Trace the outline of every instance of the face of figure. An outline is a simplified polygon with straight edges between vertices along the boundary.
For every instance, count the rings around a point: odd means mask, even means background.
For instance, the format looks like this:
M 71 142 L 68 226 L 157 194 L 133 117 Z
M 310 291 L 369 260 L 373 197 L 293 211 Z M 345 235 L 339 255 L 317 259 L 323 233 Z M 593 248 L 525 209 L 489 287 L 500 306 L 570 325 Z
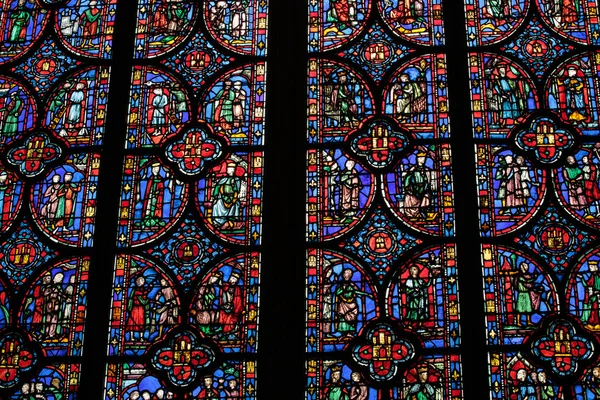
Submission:
M 345 164 L 345 166 L 347 170 L 351 170 L 354 169 L 355 165 L 355 162 L 351 160 L 347 160 Z
M 529 267 L 528 266 L 526 263 L 521 263 L 520 266 L 521 271 L 524 272 L 528 272 Z
M 162 389 L 158 389 L 156 393 L 156 397 L 159 399 L 163 399 L 164 397 L 164 390 Z
M 425 156 L 421 156 L 417 157 L 417 163 L 419 166 L 423 166 L 425 164 L 426 158 Z
M 238 81 L 236 81 L 233 86 L 235 90 L 241 90 L 242 86 L 242 82 Z
M 233 285 L 236 285 L 239 279 L 236 275 L 232 275 L 229 279 L 229 283 Z
M 52 277 L 49 275 L 45 275 L 43 278 L 43 282 L 44 284 L 48 284 L 52 281 Z
M 85 88 L 85 84 L 81 83 L 78 83 L 76 86 L 77 91 L 78 90 L 81 90 Z
M 8 177 L 7 173 L 4 172 L 0 174 L 0 184 L 4 184 L 7 181 Z
M 347 77 L 346 75 L 343 75 L 339 76 L 339 83 L 341 84 L 345 84 L 347 81 Z
M 589 266 L 589 270 L 592 272 L 597 272 L 598 270 L 598 265 L 595 263 L 590 263 Z
M 539 382 L 543 384 L 544 382 L 545 384 L 547 380 L 546 375 L 544 372 L 539 372 L 537 376 Z
M 167 282 L 163 277 L 162 279 L 161 277 L 160 282 L 161 287 L 167 287 L 168 285 L 167 286 Z
M 213 284 L 217 282 L 218 282 L 219 278 L 219 275 L 215 274 L 213 274 L 210 278 L 209 283 Z
M 143 286 L 145 283 L 145 279 L 144 277 L 140 277 L 136 279 L 136 285 L 139 287 Z
M 575 164 L 575 160 L 573 156 L 568 156 L 566 160 L 568 164 L 573 165 L 571 164 Z
M 237 384 L 236 380 L 231 380 L 231 382 L 230 380 L 228 384 L 230 388 L 231 389 L 235 389 L 237 385 Z
M 348 269 L 346 269 L 345 271 L 344 269 L 343 276 L 344 280 L 348 281 L 351 280 L 353 274 L 352 270 Z
M 233 176 L 235 174 L 236 166 L 232 165 L 228 165 L 226 171 L 227 175 L 229 176 Z
M 55 174 L 52 178 L 52 182 L 55 183 L 55 184 L 60 182 L 60 176 L 56 174 L 56 176 Z
M 532 372 L 531 374 L 531 378 L 534 383 L 536 383 L 538 380 L 538 376 L 536 372 Z
M 29 383 L 24 383 L 21 390 L 22 394 L 29 394 Z
M 419 380 L 423 383 L 427 382 L 428 380 L 428 372 L 426 371 L 424 371 L 419 373 Z
M 44 387 L 43 383 L 39 382 L 38 382 L 34 384 L 36 385 L 35 386 L 36 392 L 41 393 L 43 392 Z
M 167 392 L 166 397 L 166 399 L 173 399 L 174 394 L 171 392 Z
M 157 176 L 159 174 L 160 170 L 160 166 L 153 166 L 151 170 L 151 172 L 153 176 Z
M 351 378 L 353 382 L 360 382 L 361 378 L 359 373 L 358 372 L 354 372 L 351 374 Z
M 498 71 L 501 77 L 505 77 L 506 75 L 506 67 L 502 66 L 503 67 L 499 67 Z
M 67 182 L 71 182 L 73 177 L 74 176 L 70 173 L 66 173 L 64 177 L 64 181 Z
M 524 164 L 524 160 L 523 157 L 519 156 L 516 158 L 516 162 L 518 165 L 522 165 Z
M 527 374 L 525 370 L 523 369 L 522 369 L 517 372 L 517 379 L 522 382 L 524 382 L 526 379 Z
M 569 68 L 567 72 L 569 77 L 575 77 L 577 74 L 577 70 L 574 68 Z
M 339 371 L 333 371 L 331 377 L 332 382 L 337 382 L 339 381 L 341 376 L 341 372 Z
M 507 164 L 511 164 L 513 160 L 513 157 L 509 155 L 508 154 L 505 158 L 505 160 Z
M 600 379 L 600 367 L 594 367 L 592 371 L 593 376 L 598 379 Z
M 213 380 L 212 377 L 205 377 L 204 380 L 204 384 L 207 388 L 212 387 Z
M 400 77 L 400 81 L 404 83 L 408 82 L 409 80 L 409 76 L 406 74 L 402 74 Z
M 58 273 L 54 276 L 53 281 L 55 284 L 59 284 L 62 283 L 64 277 L 62 273 Z
M 163 92 L 161 88 L 155 88 L 153 91 L 154 94 L 158 96 L 163 94 Z
M 587 156 L 583 156 L 585 157 L 582 157 L 582 161 L 584 164 L 588 164 L 589 162 L 589 158 Z
M 51 380 L 51 384 L 54 388 L 59 389 L 61 385 L 61 382 L 59 378 L 54 378 Z
M 410 275 L 414 278 L 416 278 L 418 275 L 419 271 L 417 267 L 416 266 L 412 266 L 410 269 Z
M 145 400 L 150 400 L 151 398 L 151 396 L 149 392 L 146 391 L 142 393 L 142 399 Z
M 130 399 L 132 400 L 136 400 L 140 398 L 140 396 L 139 392 L 135 391 L 133 391 L 130 396 Z

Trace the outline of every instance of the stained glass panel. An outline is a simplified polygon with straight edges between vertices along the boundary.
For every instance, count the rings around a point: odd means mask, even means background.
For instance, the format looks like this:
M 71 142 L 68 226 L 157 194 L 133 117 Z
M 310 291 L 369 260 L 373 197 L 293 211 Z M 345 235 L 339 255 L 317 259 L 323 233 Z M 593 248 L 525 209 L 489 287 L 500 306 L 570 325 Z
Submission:
M 74 399 L 79 388 L 84 357 L 88 354 L 85 330 L 87 319 L 89 276 L 95 265 L 91 257 L 96 237 L 97 195 L 103 191 L 99 181 L 105 121 L 109 113 L 107 106 L 111 71 L 110 62 L 117 1 L 71 0 L 57 5 L 23 0 L 7 0 L 0 3 L 0 30 L 3 36 L 0 52 L 0 150 L 2 157 L 0 164 L 0 345 L 2 349 L 0 388 L 3 398 L 19 399 L 33 397 Z
M 484 1 L 478 7 L 467 0 L 466 9 L 469 45 L 484 46 L 469 54 L 472 111 L 476 156 L 486 329 L 486 340 L 489 347 L 489 379 L 491 399 L 513 398 L 584 399 L 596 398 L 600 369 L 596 367 L 599 320 L 596 304 L 597 256 L 596 236 L 599 193 L 597 141 L 597 52 L 575 50 L 577 44 L 594 44 L 597 36 L 596 1 Z
M 462 371 L 458 348 L 460 341 L 458 283 L 455 243 L 439 246 L 439 238 L 454 239 L 454 193 L 452 176 L 446 58 L 444 54 L 428 54 L 432 47 L 444 43 L 441 1 L 393 1 L 351 2 L 326 0 L 309 2 L 310 23 L 309 49 L 322 52 L 308 61 L 307 209 L 306 220 L 307 260 L 306 303 L 307 399 L 337 398 L 462 398 Z M 411 54 L 418 48 L 422 55 Z
M 264 160 L 264 116 L 266 84 L 266 43 L 267 1 L 197 1 L 142 1 L 138 2 L 134 62 L 129 93 L 129 110 L 120 193 L 117 247 L 123 252 L 115 257 L 105 398 L 221 398 L 252 399 L 256 397 L 256 384 L 261 255 Z

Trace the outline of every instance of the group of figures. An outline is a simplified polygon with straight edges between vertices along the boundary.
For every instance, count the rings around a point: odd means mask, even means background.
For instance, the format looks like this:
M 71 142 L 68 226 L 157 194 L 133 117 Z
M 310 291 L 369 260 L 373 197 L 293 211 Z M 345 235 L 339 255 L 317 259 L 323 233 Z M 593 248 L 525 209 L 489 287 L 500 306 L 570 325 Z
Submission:
M 514 215 L 526 215 L 539 197 L 540 178 L 535 175 L 537 171 L 528 164 L 523 156 L 513 154 L 509 152 L 502 152 L 497 157 L 497 164 L 495 165 L 494 188 L 496 192 L 495 198 L 500 204 L 498 213 L 499 217 L 506 216 L 511 217 Z
M 250 28 L 249 13 L 250 1 L 246 0 L 242 0 L 228 1 L 220 0 L 218 1 L 213 1 L 214 5 L 210 9 L 210 21 L 216 31 L 225 38 L 227 38 L 234 43 L 237 41 L 246 41 L 252 36 L 248 33 Z
M 600 199 L 600 177 L 598 173 L 600 158 L 598 151 L 598 147 L 593 147 L 589 153 L 583 152 L 579 161 L 575 156 L 567 156 L 566 163 L 562 170 L 562 175 L 559 179 L 566 188 L 568 205 L 581 214 L 584 219 L 595 219 L 600 218 L 600 208 L 598 202 Z

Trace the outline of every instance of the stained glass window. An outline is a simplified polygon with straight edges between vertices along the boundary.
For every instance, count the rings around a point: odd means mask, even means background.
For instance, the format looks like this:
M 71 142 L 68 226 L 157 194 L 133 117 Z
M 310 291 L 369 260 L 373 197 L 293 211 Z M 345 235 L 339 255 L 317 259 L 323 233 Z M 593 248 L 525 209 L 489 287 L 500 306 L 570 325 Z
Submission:
M 156 1 L 78 0 L 56 1 L 8 0 L 0 2 L 0 154 L 0 355 L 0 398 L 51 400 L 85 398 L 126 399 L 218 398 L 255 399 L 261 257 L 268 1 Z
M 112 400 L 306 398 L 310 400 L 475 399 L 600 399 L 600 261 L 598 225 L 600 220 L 599 29 L 597 0 L 309 0 L 270 3 L 266 0 L 0 0 L 0 399 L 99 399 Z
M 479 199 L 479 228 L 482 240 L 481 245 L 490 395 L 493 400 L 516 397 L 595 399 L 599 394 L 597 288 L 597 250 L 594 244 L 598 219 L 598 131 L 597 96 L 598 84 L 597 53 L 580 45 L 595 45 L 598 37 L 597 4 L 593 1 L 466 1 L 468 45 L 472 47 L 468 58 Z

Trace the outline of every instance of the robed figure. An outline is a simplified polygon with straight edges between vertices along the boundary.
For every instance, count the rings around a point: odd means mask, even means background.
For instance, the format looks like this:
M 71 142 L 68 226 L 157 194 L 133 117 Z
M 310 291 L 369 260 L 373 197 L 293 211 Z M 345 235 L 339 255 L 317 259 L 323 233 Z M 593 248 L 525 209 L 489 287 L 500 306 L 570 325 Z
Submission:
M 434 171 L 426 165 L 426 153 L 422 152 L 417 154 L 416 164 L 406 171 L 403 178 L 404 194 L 403 212 L 409 218 L 413 219 L 422 218 L 426 218 L 430 207 L 435 189 L 436 180 Z
M 159 330 L 158 337 L 162 337 L 162 334 L 165 329 L 175 325 L 178 320 L 179 310 L 176 296 L 174 291 L 165 278 L 161 278 L 160 281 L 161 288 L 156 295 L 155 302 L 159 304 L 156 309 L 158 329 Z
M 521 117 L 527 108 L 527 95 L 529 91 L 529 86 L 522 77 L 518 75 L 507 63 L 499 62 L 492 70 L 487 96 L 488 107 L 492 114 L 492 123 L 495 125 L 513 125 L 517 119 Z
M 0 227 L 3 227 L 4 222 L 8 221 L 13 210 L 13 206 L 12 201 L 14 190 L 13 183 L 10 178 L 6 171 L 0 171 Z
M 580 306 L 582 310 L 582 314 L 581 319 L 583 323 L 594 329 L 600 329 L 600 275 L 598 272 L 598 261 L 591 260 L 588 261 L 589 273 L 581 275 L 581 282 L 585 291 L 585 293 L 582 304 Z
M 341 378 L 341 367 L 336 365 L 331 368 L 331 377 L 330 381 L 326 383 L 323 391 L 324 399 L 329 400 L 349 400 L 349 396 L 348 389 L 345 384 Z
M 531 315 L 540 309 L 541 297 L 543 289 L 536 282 L 536 277 L 529 272 L 529 265 L 525 262 L 520 264 L 518 273 L 515 276 L 514 284 L 516 288 L 516 300 L 515 304 L 516 320 L 517 324 L 522 324 L 523 316 L 525 320 L 524 325 L 528 326 L 532 324 Z
M 352 25 L 352 22 L 350 14 L 350 7 L 349 0 L 329 0 L 329 8 L 326 13 L 326 21 L 332 24 L 338 31 L 342 31 L 348 28 Z
M 339 180 L 340 180 L 340 190 L 341 214 L 349 221 L 357 215 L 360 206 L 359 197 L 363 185 L 358 172 L 355 167 L 356 163 L 352 160 L 347 160 L 345 164 L 345 169 L 341 172 Z
M 68 172 L 64 174 L 63 182 L 60 187 L 57 194 L 58 200 L 56 206 L 55 221 L 56 219 L 55 230 L 62 229 L 62 231 L 67 231 L 72 229 L 75 224 L 75 209 L 78 193 L 81 190 L 79 184 L 72 182 L 73 174 Z
M 98 36 L 101 13 L 97 6 L 97 1 L 91 0 L 89 4 L 89 8 L 83 12 L 80 18 L 80 24 L 82 31 L 82 38 L 83 40 L 82 47 L 93 47 L 93 40 Z
M 9 101 L 5 103 L 4 107 L 0 109 L 3 115 L 2 126 L 2 136 L 0 143 L 6 141 L 7 138 L 13 138 L 19 130 L 19 117 L 23 111 L 24 103 L 16 91 L 12 91 L 9 96 Z
M 222 287 L 223 272 L 217 271 L 210 276 L 207 282 L 202 285 L 199 289 L 197 299 L 192 313 L 195 317 L 195 321 L 199 326 L 200 331 L 204 334 L 211 336 L 222 331 L 222 327 L 218 323 L 220 303 L 220 295 Z
M 219 91 L 213 100 L 215 103 L 214 119 L 220 129 L 228 131 L 232 129 L 233 123 L 233 111 L 236 95 L 233 88 L 233 82 L 230 80 L 226 80 L 223 84 L 223 88 Z
M 406 300 L 406 319 L 412 321 L 416 322 L 421 326 L 424 322 L 430 318 L 430 311 L 429 307 L 430 303 L 430 287 L 432 283 L 431 279 L 425 279 L 419 275 L 421 275 L 421 271 L 417 265 L 412 265 L 409 270 L 409 276 L 406 280 L 405 286 Z
M 150 126 L 148 131 L 151 135 L 152 141 L 160 140 L 161 135 L 162 135 L 167 124 L 167 118 L 169 98 L 162 88 L 155 88 L 152 92 L 153 94 L 150 106 Z
M 580 4 L 580 0 L 546 0 L 546 10 L 545 14 L 549 16 L 552 23 L 556 28 L 564 28 L 576 24 L 580 17 L 581 13 L 582 5 Z
M 497 19 L 505 19 L 511 15 L 511 11 L 510 7 L 511 0 L 486 0 L 485 5 L 485 10 L 490 17 Z
M 402 122 L 425 122 L 427 111 L 427 99 L 426 84 L 423 77 L 419 77 L 416 81 L 412 80 L 408 74 L 404 74 L 400 75 L 400 82 L 393 86 L 391 92 L 392 101 L 397 115 Z
M 236 332 L 239 327 L 244 309 L 244 300 L 242 288 L 239 281 L 241 272 L 237 271 L 232 272 L 228 281 L 222 287 L 222 297 L 219 316 L 219 322 L 223 329 L 223 333 L 228 335 Z
M 212 191 L 212 222 L 218 227 L 223 230 L 235 229 L 239 228 L 241 223 L 240 219 L 241 215 L 241 202 L 245 194 L 245 184 L 237 174 L 238 169 L 236 163 L 232 161 L 227 164 L 226 172 L 226 176 L 222 177 L 218 179 Z
M 161 163 L 155 163 L 151 165 L 150 175 L 145 182 L 145 189 L 142 196 L 142 185 L 138 187 L 137 199 L 141 204 L 141 220 L 138 224 L 144 229 L 154 229 L 162 227 L 166 225 L 163 216 L 164 200 L 165 192 L 170 186 L 170 181 L 165 177 L 161 176 Z
M 127 329 L 132 333 L 132 338 L 133 340 L 137 335 L 139 340 L 150 324 L 150 301 L 148 297 L 150 290 L 146 285 L 146 279 L 142 276 L 140 276 L 135 279 L 135 286 L 130 291 L 127 306 L 127 310 L 128 312 L 126 322 Z
M 208 376 L 204 378 L 204 386 L 200 392 L 199 393 L 197 399 L 203 399 L 201 400 L 208 399 L 216 400 L 220 399 L 220 395 L 218 391 L 213 385 L 213 378 L 209 376 Z
M 390 12 L 390 18 L 393 20 L 397 20 L 402 25 L 411 24 L 418 26 L 424 26 L 426 22 L 425 17 L 425 13 L 424 0 L 399 0 L 398 6 Z
M 338 121 L 340 126 L 354 127 L 357 122 L 358 108 L 355 98 L 355 92 L 353 84 L 349 80 L 345 71 L 340 71 L 338 74 L 338 82 L 333 85 L 329 101 L 333 111 L 337 114 Z
M 417 382 L 413 383 L 410 387 L 404 400 L 436 400 L 435 392 L 436 392 L 435 388 L 429 381 L 429 370 L 427 365 L 422 365 L 417 368 L 418 377 L 417 375 Z
M 350 269 L 345 269 L 342 273 L 342 279 L 337 285 L 334 292 L 335 297 L 334 301 L 335 307 L 336 330 L 342 334 L 342 336 L 353 337 L 356 332 L 358 322 L 359 308 L 359 296 L 370 296 L 367 292 L 361 291 L 352 279 L 354 272 Z
M 85 115 L 85 100 L 86 98 L 84 90 L 86 87 L 86 83 L 80 82 L 76 84 L 75 88 L 70 95 L 68 103 L 68 113 L 66 119 L 66 123 L 70 124 L 72 127 L 77 128 L 82 127 Z
M 61 179 L 60 175 L 57 174 L 53 175 L 51 183 L 45 191 L 43 195 L 44 203 L 40 210 L 40 216 L 44 222 L 47 226 L 49 225 L 54 230 L 56 222 L 56 212 L 58 207 L 58 203 L 59 199 L 58 194 L 62 186 L 60 181 Z
M 26 7 L 27 0 L 19 0 L 16 7 L 8 12 L 8 16 L 10 23 L 8 42 L 11 42 L 10 49 L 15 45 L 20 45 L 27 40 L 27 33 L 28 27 L 32 18 L 32 11 Z
M 584 173 L 573 156 L 568 156 L 566 160 L 567 165 L 564 167 L 562 175 L 568 191 L 568 202 L 571 207 L 576 210 L 582 210 L 587 207 L 588 203 L 585 193 Z
M 584 194 L 586 198 L 588 205 L 600 200 L 600 191 L 599 184 L 598 167 L 594 163 L 590 162 L 590 157 L 586 155 L 582 157 L 582 168 L 584 179 Z
M 575 124 L 590 121 L 590 115 L 587 109 L 589 102 L 589 91 L 585 75 L 581 69 L 575 65 L 569 65 L 563 72 L 563 76 L 556 79 L 553 83 L 553 90 L 557 96 L 559 108 L 564 118 Z

